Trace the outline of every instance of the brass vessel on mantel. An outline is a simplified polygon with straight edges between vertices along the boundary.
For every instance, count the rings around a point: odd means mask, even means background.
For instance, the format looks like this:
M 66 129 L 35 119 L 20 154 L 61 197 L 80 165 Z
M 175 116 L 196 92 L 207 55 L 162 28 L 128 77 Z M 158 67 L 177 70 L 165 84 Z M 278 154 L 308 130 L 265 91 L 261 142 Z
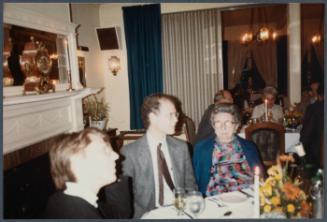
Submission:
M 49 55 L 48 56 L 48 51 L 43 43 L 35 41 L 33 36 L 31 36 L 30 41 L 25 44 L 24 49 L 20 58 L 20 65 L 25 77 L 24 85 L 23 94 L 25 94 L 29 92 L 33 92 L 39 94 L 46 93 L 50 90 L 55 91 L 55 87 L 50 81 L 49 77 L 49 73 L 52 67 L 52 61 Z

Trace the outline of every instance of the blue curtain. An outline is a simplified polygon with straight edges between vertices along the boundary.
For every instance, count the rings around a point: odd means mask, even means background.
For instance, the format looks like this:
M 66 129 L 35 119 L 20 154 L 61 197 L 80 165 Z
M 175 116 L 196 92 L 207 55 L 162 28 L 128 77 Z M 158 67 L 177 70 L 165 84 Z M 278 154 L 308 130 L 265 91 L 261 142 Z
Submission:
M 144 97 L 150 94 L 163 91 L 162 62 L 161 35 L 161 18 L 160 7 L 159 3 L 154 5 L 150 5 L 127 7 L 123 7 L 123 15 L 127 50 L 130 97 L 131 129 L 139 129 L 143 128 L 141 117 L 141 107 Z

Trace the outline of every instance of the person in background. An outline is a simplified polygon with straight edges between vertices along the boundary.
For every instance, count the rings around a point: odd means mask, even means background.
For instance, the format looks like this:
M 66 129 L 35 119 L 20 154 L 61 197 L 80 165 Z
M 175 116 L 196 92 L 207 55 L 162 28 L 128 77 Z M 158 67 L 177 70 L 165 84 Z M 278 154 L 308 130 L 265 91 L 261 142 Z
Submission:
M 312 164 L 315 168 L 319 167 L 323 167 L 323 152 L 322 154 L 323 149 L 321 149 L 323 146 L 324 117 L 324 86 L 320 85 L 318 88 L 317 93 L 318 94 L 317 99 L 314 103 L 308 106 L 306 110 L 303 118 L 303 122 L 302 129 L 300 133 L 300 140 L 304 147 L 306 153 L 305 158 L 306 162 Z
M 114 183 L 117 179 L 115 166 L 118 155 L 112 149 L 107 135 L 101 131 L 94 128 L 88 128 L 82 131 L 58 136 L 55 140 L 49 152 L 51 171 L 51 176 L 58 191 L 49 197 L 47 205 L 43 216 L 48 219 L 84 219 L 107 218 L 127 218 L 132 214 L 130 198 L 126 198 L 129 192 L 127 182 L 121 182 Z M 101 188 L 108 194 L 106 202 L 102 202 L 98 200 L 98 194 Z M 111 193 L 118 195 L 119 199 L 115 196 Z
M 121 154 L 126 158 L 123 162 L 123 174 L 132 178 L 133 183 L 134 205 L 134 218 L 139 218 L 145 213 L 154 209 L 154 208 L 173 203 L 175 199 L 173 191 L 176 188 L 183 188 L 186 190 L 197 190 L 197 186 L 195 182 L 193 169 L 187 145 L 186 143 L 182 141 L 169 136 L 175 133 L 175 127 L 178 120 L 179 112 L 177 114 L 173 96 L 163 94 L 153 94 L 145 98 L 142 107 L 142 118 L 144 126 L 147 130 L 145 135 L 141 138 L 132 143 L 128 144 L 121 149 Z
M 295 109 L 300 112 L 303 113 L 304 113 L 307 107 L 311 104 L 312 104 L 317 101 L 318 97 L 318 89 L 321 84 L 320 83 L 318 80 L 312 80 L 312 82 L 310 84 L 310 89 L 304 91 L 301 98 L 301 102 L 297 104 Z
M 215 136 L 214 130 L 211 124 L 210 117 L 211 117 L 211 113 L 215 105 L 215 104 L 226 103 L 233 103 L 234 101 L 231 93 L 227 90 L 220 90 L 215 94 L 214 99 L 214 103 L 208 106 L 203 115 L 199 124 L 195 142 L 196 143 L 204 139 Z
M 260 172 L 264 172 L 262 162 L 256 146 L 253 142 L 243 139 L 236 135 L 236 131 L 240 123 L 240 114 L 236 105 L 223 103 L 215 106 L 211 115 L 211 124 L 214 129 L 216 137 L 211 137 L 196 144 L 193 159 L 193 165 L 196 179 L 200 192 L 206 196 L 211 196 L 226 192 L 229 192 L 249 187 L 249 185 L 253 184 L 254 168 L 256 166 L 260 167 Z
M 252 113 L 252 117 L 253 119 L 260 118 L 264 119 L 265 115 L 265 100 L 267 100 L 267 104 L 268 118 L 269 118 L 274 122 L 279 122 L 281 123 L 283 119 L 283 110 L 281 106 L 276 104 L 275 103 L 277 94 L 278 94 L 277 90 L 274 87 L 268 86 L 264 88 L 263 92 L 262 101 L 263 103 L 259 105 L 255 106 L 255 107 Z

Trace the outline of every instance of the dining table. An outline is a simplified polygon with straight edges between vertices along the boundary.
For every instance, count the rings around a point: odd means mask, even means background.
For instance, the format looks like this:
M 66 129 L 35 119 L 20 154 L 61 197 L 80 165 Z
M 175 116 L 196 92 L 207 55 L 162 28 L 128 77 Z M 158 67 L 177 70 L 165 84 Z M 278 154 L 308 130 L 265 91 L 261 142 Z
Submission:
M 186 206 L 184 210 L 182 215 L 178 215 L 178 211 L 173 204 L 168 205 L 159 207 L 144 214 L 141 219 L 236 219 L 255 218 L 254 203 L 254 192 L 252 187 L 250 187 L 240 191 L 236 191 L 225 193 L 220 194 L 204 198 L 204 207 L 203 211 L 196 216 L 192 214 L 188 208 L 188 201 L 186 197 Z

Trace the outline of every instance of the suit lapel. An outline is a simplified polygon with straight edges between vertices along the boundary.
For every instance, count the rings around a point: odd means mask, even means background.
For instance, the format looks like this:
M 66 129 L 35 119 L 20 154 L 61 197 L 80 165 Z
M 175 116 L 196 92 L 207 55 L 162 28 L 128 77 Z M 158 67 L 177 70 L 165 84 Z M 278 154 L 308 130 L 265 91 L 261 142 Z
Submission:
M 183 184 L 182 170 L 183 172 L 182 166 L 183 160 L 181 154 L 181 152 L 179 152 L 175 144 L 168 135 L 167 137 L 167 143 L 169 154 L 170 154 L 171 162 L 173 169 L 173 176 L 175 183 L 175 187 L 181 187 L 185 186 Z
M 146 135 L 145 135 L 141 138 L 140 142 L 141 152 L 137 155 L 140 155 L 139 160 L 139 164 L 141 167 L 141 171 L 144 176 L 143 180 L 144 180 L 145 183 L 148 183 L 148 192 L 146 192 L 147 195 L 143 197 L 145 202 L 148 202 L 147 206 L 155 206 L 155 192 L 154 175 L 153 168 L 152 159 Z

